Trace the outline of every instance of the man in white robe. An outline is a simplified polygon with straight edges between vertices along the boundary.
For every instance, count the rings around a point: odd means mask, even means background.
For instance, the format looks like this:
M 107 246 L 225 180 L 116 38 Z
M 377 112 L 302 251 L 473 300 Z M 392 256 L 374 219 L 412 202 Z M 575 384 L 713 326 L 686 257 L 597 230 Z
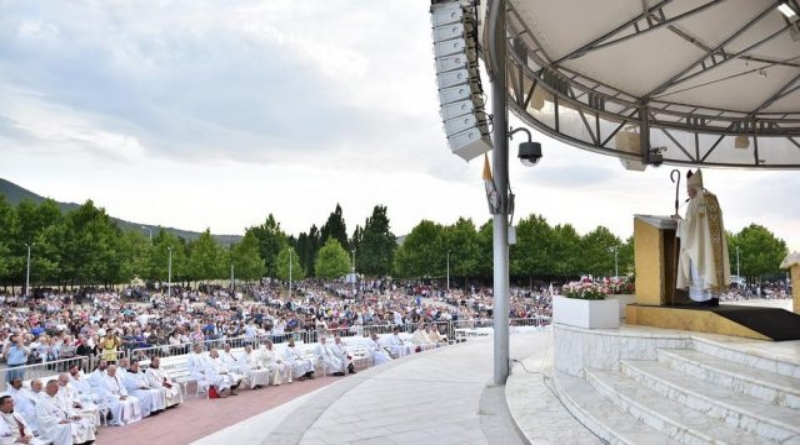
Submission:
M 15 377 L 9 385 L 7 394 L 11 396 L 14 400 L 15 412 L 19 413 L 24 418 L 34 434 L 38 433 L 38 425 L 35 413 L 35 408 L 39 398 L 29 390 L 23 387 L 22 381 L 19 377 Z
M 179 384 L 173 382 L 166 371 L 160 367 L 160 359 L 157 355 L 152 358 L 149 366 L 145 373 L 149 386 L 154 389 L 157 389 L 163 392 L 166 402 L 166 407 L 169 408 L 183 403 L 183 396 Z
M 392 357 L 390 355 L 383 347 L 380 342 L 377 334 L 373 333 L 369 342 L 368 343 L 368 347 L 372 357 L 374 365 L 380 365 L 392 361 Z
M 314 353 L 316 361 L 322 363 L 324 369 L 333 371 L 333 375 L 340 376 L 346 375 L 343 373 L 344 365 L 342 361 L 333 354 L 328 345 L 326 337 L 322 335 L 319 340 L 319 341 L 315 347 Z
M 219 357 L 222 363 L 227 367 L 229 371 L 239 374 L 245 374 L 244 369 L 244 363 L 232 352 L 229 344 L 225 344 L 223 350 L 224 351 L 219 351 Z
M 210 368 L 210 363 L 207 355 L 204 354 L 203 345 L 199 343 L 195 344 L 192 352 L 187 356 L 187 365 L 191 378 L 197 382 L 198 387 L 198 391 L 207 390 L 209 385 L 211 384 L 209 372 Z
M 82 372 L 76 363 L 69 368 L 70 378 L 70 382 L 77 395 L 78 401 L 85 407 L 95 406 L 98 410 L 99 415 L 104 417 L 108 412 L 107 405 L 103 393 L 99 386 L 92 386 L 92 378 L 88 377 Z
M 269 371 L 266 367 L 262 366 L 261 360 L 258 353 L 254 352 L 252 346 L 248 344 L 239 360 L 244 375 L 251 389 L 259 388 L 267 386 L 269 383 Z
M 352 354 L 349 352 L 338 334 L 335 335 L 333 345 L 331 345 L 331 350 L 335 357 L 341 360 L 342 366 L 339 370 L 343 373 L 346 371 L 352 374 L 356 373 L 352 358 Z
M 116 375 L 117 369 L 116 365 L 109 365 L 103 378 L 101 388 L 111 411 L 112 419 L 111 425 L 120 426 L 136 422 L 142 419 L 142 414 L 140 401 L 136 397 L 129 395 L 121 379 Z
M 95 369 L 91 372 L 87 379 L 91 387 L 96 391 L 102 387 L 103 381 L 106 374 L 106 370 L 108 365 L 105 360 L 100 360 L 97 365 Z
M 19 413 L 14 411 L 14 399 L 9 395 L 5 394 L 0 397 L 0 417 L 2 417 L 2 421 L 0 421 L 0 445 L 11 445 L 23 443 L 30 445 L 45 445 L 48 443 L 34 437 L 33 433 L 26 421 Z
M 397 357 L 400 357 L 411 354 L 411 348 L 400 338 L 399 334 L 399 330 L 396 326 L 393 330 L 393 334 L 389 337 L 388 342 L 390 349 L 392 354 Z
M 71 382 L 70 374 L 63 373 L 58 376 L 59 391 L 56 397 L 60 399 L 61 405 L 67 407 L 77 412 L 87 419 L 94 428 L 100 425 L 100 415 L 99 408 L 93 402 L 87 401 L 84 402 L 80 400 L 80 396 L 78 391 Z
M 422 324 L 420 324 L 414 332 L 412 338 L 412 342 L 421 350 L 425 350 L 430 349 L 434 346 L 428 336 Z
M 134 361 L 126 374 L 123 378 L 123 383 L 128 393 L 140 400 L 141 405 L 142 417 L 147 417 L 151 414 L 160 412 L 166 408 L 166 397 L 160 390 L 151 388 L 145 375 L 140 371 L 138 362 Z
M 242 376 L 231 372 L 228 369 L 222 362 L 216 348 L 212 348 L 209 354 L 209 380 L 211 385 L 215 386 L 221 397 L 227 397 L 227 395 L 238 395 L 235 391 L 241 382 Z
M 289 341 L 283 352 L 283 357 L 288 366 L 290 367 L 294 378 L 300 381 L 307 379 L 305 378 L 314 379 L 314 366 L 311 360 L 306 359 L 304 354 L 295 345 L 294 338 L 290 337 Z
M 273 344 L 269 339 L 264 343 L 264 347 L 260 352 L 259 356 L 262 366 L 269 370 L 269 371 L 272 376 L 272 384 L 276 386 L 280 385 L 285 382 L 292 383 L 292 376 L 290 367 L 282 359 L 274 348 Z
M 37 404 L 36 410 L 42 438 L 52 441 L 54 445 L 63 445 L 82 444 L 95 441 L 95 429 L 88 420 L 81 417 L 78 413 L 66 406 L 60 405 L 62 400 L 57 397 L 59 390 L 58 380 L 49 380 L 45 388 L 45 393 L 41 403 Z

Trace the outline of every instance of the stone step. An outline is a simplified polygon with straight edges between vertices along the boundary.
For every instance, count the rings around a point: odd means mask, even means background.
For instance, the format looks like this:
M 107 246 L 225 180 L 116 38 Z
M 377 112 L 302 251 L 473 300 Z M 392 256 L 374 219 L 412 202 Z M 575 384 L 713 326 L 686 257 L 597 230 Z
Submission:
M 586 379 L 599 393 L 638 420 L 665 435 L 682 444 L 734 444 L 738 445 L 761 444 L 777 444 L 741 430 L 662 396 L 619 372 L 613 371 L 602 371 L 586 368 Z
M 796 350 L 785 356 L 773 353 L 771 354 L 758 348 L 756 344 L 752 347 L 737 345 L 731 345 L 705 338 L 693 337 L 691 344 L 693 350 L 761 370 L 800 379 L 800 360 L 797 356 Z
M 658 349 L 658 360 L 676 370 L 695 378 L 701 379 L 718 386 L 724 387 L 746 395 L 768 401 L 776 405 L 783 406 L 795 409 L 800 409 L 800 379 L 761 370 L 692 350 Z
M 627 413 L 599 394 L 586 380 L 563 373 L 555 372 L 555 382 L 559 396 L 566 407 L 578 421 L 609 444 L 621 444 L 636 445 L 640 444 L 657 445 L 679 444 L 680 443 L 637 420 Z
M 764 439 L 782 443 L 789 440 L 800 440 L 800 411 L 772 404 L 766 401 L 735 392 L 723 387 L 695 378 L 671 368 L 665 363 L 649 361 L 632 361 L 622 360 L 620 364 L 622 373 L 640 384 L 662 396 L 694 410 Z

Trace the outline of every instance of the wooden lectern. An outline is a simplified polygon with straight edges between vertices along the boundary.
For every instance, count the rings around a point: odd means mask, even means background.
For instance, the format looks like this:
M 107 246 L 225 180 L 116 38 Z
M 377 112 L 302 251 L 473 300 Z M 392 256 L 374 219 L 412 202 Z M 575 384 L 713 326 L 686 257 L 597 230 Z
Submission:
M 659 306 L 670 305 L 674 302 L 676 278 L 675 271 L 676 253 L 675 246 L 677 223 L 668 216 L 634 215 L 634 247 L 636 303 L 640 305 Z

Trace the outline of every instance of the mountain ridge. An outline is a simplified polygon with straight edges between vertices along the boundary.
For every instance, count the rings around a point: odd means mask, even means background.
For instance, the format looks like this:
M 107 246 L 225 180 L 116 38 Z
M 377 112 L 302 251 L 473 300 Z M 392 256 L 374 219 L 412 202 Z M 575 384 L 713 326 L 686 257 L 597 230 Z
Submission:
M 158 226 L 127 221 L 109 215 L 112 221 L 118 225 L 120 229 L 129 231 L 133 230 L 143 232 L 149 235 L 150 229 L 154 233 L 163 228 L 167 232 L 190 241 L 197 239 L 202 233 L 192 231 L 169 227 Z M 48 198 L 44 197 L 6 179 L 0 178 L 0 195 L 4 195 L 11 205 L 15 206 L 24 200 L 28 199 L 38 205 Z M 212 237 L 218 241 L 222 245 L 229 246 L 238 242 L 243 238 L 241 235 L 219 234 L 212 234 Z M 64 213 L 77 209 L 81 205 L 76 203 L 66 202 L 62 202 L 49 198 L 54 200 L 58 206 L 60 210 Z

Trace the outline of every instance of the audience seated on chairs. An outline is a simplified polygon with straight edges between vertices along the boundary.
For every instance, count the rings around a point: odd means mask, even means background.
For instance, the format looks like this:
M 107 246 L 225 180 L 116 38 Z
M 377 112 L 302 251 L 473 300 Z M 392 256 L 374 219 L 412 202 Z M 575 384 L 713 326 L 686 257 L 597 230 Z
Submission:
M 50 441 L 55 445 L 89 444 L 95 441 L 95 428 L 91 421 L 70 407 L 62 404 L 66 400 L 57 396 L 60 390 L 58 380 L 52 379 L 47 382 L 41 403 L 37 404 L 36 413 L 42 438 Z
M 327 343 L 327 338 L 323 334 L 319 339 L 319 341 L 315 347 L 314 353 L 316 361 L 321 363 L 324 369 L 333 371 L 333 374 L 339 376 L 344 376 L 345 374 L 343 371 L 344 367 L 344 363 L 334 355 Z
M 172 381 L 168 374 L 160 365 L 160 358 L 157 356 L 152 356 L 149 366 L 145 373 L 149 387 L 161 391 L 165 399 L 167 408 L 173 407 L 183 403 L 183 394 L 178 383 Z
M 342 373 L 349 372 L 351 375 L 356 373 L 352 355 L 341 340 L 342 339 L 337 333 L 334 338 L 334 341 L 330 348 L 335 357 L 341 361 L 341 367 L 337 370 Z
M 109 365 L 106 370 L 101 383 L 101 389 L 109 406 L 112 418 L 111 425 L 120 426 L 136 422 L 142 419 L 141 405 L 139 399 L 134 396 L 129 395 L 121 379 L 117 374 L 117 365 Z
M 380 342 L 377 334 L 373 333 L 370 340 L 368 344 L 369 350 L 371 354 L 374 365 L 380 365 L 388 362 L 392 360 L 391 356 L 383 347 Z
M 268 369 L 272 378 L 272 384 L 277 386 L 285 382 L 288 383 L 292 383 L 292 375 L 290 366 L 282 359 L 275 349 L 272 341 L 267 340 L 264 345 L 259 354 L 262 365 L 267 369 Z
M 251 345 L 248 344 L 239 359 L 241 363 L 241 369 L 251 389 L 259 388 L 267 386 L 269 383 L 269 377 L 270 371 L 266 367 L 262 366 L 260 354 L 254 351 Z
M 291 368 L 294 379 L 300 381 L 314 378 L 314 365 L 311 360 L 307 359 L 304 353 L 296 347 L 294 338 L 290 338 L 288 343 L 284 350 L 283 356 L 286 363 Z
M 3 444 L 17 444 L 26 443 L 29 445 L 45 445 L 51 442 L 41 440 L 35 437 L 27 422 L 24 417 L 14 410 L 14 400 L 9 394 L 2 394 L 0 397 L 0 415 L 3 419 L 0 423 L 0 437 Z

